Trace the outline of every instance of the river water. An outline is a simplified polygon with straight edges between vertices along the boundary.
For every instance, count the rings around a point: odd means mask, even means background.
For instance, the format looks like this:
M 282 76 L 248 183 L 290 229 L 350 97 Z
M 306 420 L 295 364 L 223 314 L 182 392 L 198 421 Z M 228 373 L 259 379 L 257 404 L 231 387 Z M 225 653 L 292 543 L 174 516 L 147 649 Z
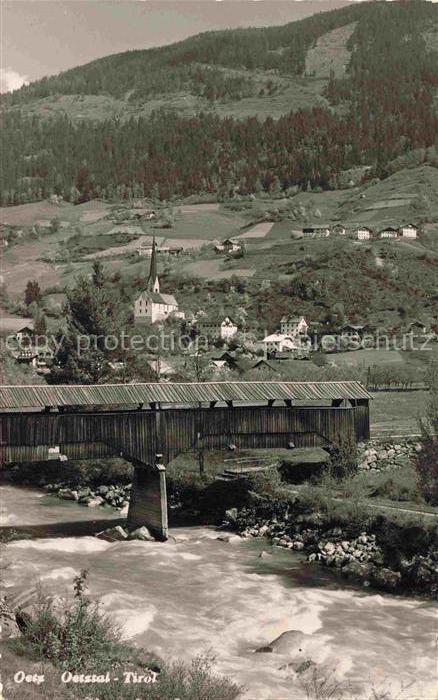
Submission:
M 272 547 L 263 539 L 224 542 L 217 539 L 219 533 L 212 528 L 186 527 L 173 529 L 167 543 L 131 542 L 109 543 L 93 537 L 56 537 L 18 540 L 7 544 L 6 557 L 10 564 L 5 573 L 7 592 L 13 601 L 24 602 L 30 600 L 38 580 L 50 592 L 63 596 L 71 588 L 72 579 L 82 568 L 89 569 L 90 592 L 121 627 L 125 638 L 168 659 L 188 660 L 207 651 L 215 657 L 214 669 L 245 687 L 242 697 L 248 700 L 305 700 L 306 694 L 291 665 L 301 660 L 312 659 L 325 675 L 333 673 L 350 687 L 350 698 L 369 697 L 373 687 L 381 693 L 390 692 L 392 698 L 436 698 L 438 686 L 436 638 L 438 629 L 437 608 L 430 602 L 374 593 L 348 585 L 333 572 L 305 562 L 301 555 Z M 60 517 L 70 521 L 96 518 L 94 510 L 43 495 L 38 491 L 7 486 L 1 488 L 2 524 L 13 525 L 52 522 Z M 255 653 L 256 649 L 267 645 L 284 633 L 292 630 L 272 653 Z M 100 514 L 105 520 L 115 515 L 100 508 Z M 259 557 L 263 549 L 269 556 Z

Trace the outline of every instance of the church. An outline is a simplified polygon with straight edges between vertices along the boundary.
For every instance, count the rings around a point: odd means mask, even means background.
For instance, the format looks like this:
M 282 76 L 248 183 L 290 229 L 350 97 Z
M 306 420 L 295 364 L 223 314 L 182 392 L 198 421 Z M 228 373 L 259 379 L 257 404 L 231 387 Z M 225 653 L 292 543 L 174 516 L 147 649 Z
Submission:
M 184 318 L 184 312 L 179 311 L 177 302 L 174 296 L 169 294 L 164 294 L 160 292 L 160 286 L 157 269 L 157 260 L 156 243 L 154 238 L 153 240 L 149 275 L 146 289 L 136 300 L 134 306 L 134 319 L 136 323 L 146 322 L 153 323 L 167 319 L 172 313 L 174 317 L 180 318 Z

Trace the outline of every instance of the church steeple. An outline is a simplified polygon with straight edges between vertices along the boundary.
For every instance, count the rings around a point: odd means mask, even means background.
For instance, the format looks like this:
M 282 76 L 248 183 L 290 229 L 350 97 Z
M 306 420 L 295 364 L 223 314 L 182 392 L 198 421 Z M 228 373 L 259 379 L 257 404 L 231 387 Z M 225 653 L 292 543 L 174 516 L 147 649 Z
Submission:
M 157 269 L 156 250 L 156 244 L 155 237 L 153 237 L 152 250 L 151 257 L 150 270 L 148 279 L 147 284 L 147 290 L 155 293 L 159 293 L 160 288 Z

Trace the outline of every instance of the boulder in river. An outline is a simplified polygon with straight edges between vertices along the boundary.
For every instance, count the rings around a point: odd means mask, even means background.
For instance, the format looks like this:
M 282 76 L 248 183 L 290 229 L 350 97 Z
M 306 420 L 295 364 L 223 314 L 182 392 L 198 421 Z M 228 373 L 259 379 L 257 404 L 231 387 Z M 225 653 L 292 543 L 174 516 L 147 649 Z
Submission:
M 272 558 L 272 554 L 269 553 L 264 550 L 259 554 L 259 558 L 264 559 L 270 559 Z
M 104 503 L 104 499 L 100 496 L 90 497 L 86 502 L 87 507 L 96 507 L 101 505 Z
M 155 537 L 151 533 L 146 526 L 142 526 L 130 532 L 127 538 L 131 540 L 150 541 L 155 541 Z
M 101 532 L 96 535 L 99 539 L 102 539 L 110 542 L 123 541 L 128 538 L 128 533 L 119 525 Z
M 267 645 L 259 648 L 255 652 L 262 653 L 269 653 L 269 652 L 282 654 L 287 653 L 302 653 L 307 643 L 312 639 L 312 635 L 306 634 L 297 630 L 289 630 L 284 632 L 277 638 Z
M 78 492 L 69 488 L 61 488 L 58 492 L 58 497 L 59 497 L 66 500 L 71 500 L 78 501 Z

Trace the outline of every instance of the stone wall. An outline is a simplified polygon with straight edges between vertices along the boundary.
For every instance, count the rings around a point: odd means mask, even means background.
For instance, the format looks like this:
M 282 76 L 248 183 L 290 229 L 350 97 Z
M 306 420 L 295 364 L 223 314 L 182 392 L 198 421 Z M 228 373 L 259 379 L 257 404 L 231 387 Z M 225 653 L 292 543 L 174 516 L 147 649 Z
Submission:
M 422 449 L 420 444 L 416 438 L 409 438 L 398 442 L 371 440 L 366 443 L 359 443 L 358 448 L 358 469 L 364 471 L 374 471 L 376 472 L 399 468 L 408 465 Z

